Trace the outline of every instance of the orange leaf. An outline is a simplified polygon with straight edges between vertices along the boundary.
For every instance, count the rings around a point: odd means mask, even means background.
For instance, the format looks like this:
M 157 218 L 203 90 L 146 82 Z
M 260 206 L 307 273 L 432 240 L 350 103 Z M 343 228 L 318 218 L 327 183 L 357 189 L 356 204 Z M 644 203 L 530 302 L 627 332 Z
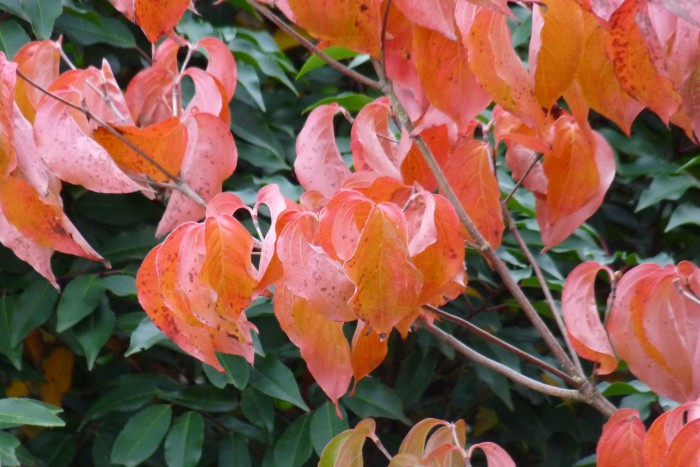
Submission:
M 422 154 L 415 143 L 401 163 L 401 173 L 403 182 L 407 185 L 412 185 L 416 182 L 425 189 L 429 191 L 434 191 L 437 187 L 437 182 L 434 176 L 428 167 Z M 441 167 L 444 165 L 449 156 L 451 149 L 449 129 L 447 125 L 441 125 L 432 127 L 420 132 L 420 136 L 429 148 Z
M 401 180 L 399 166 L 404 156 L 394 135 L 390 130 L 388 120 L 391 109 L 388 97 L 382 97 L 364 106 L 355 119 L 351 132 L 351 148 L 355 170 L 360 171 L 368 170 L 383 176 L 392 177 Z
M 51 257 L 54 251 L 52 248 L 40 245 L 25 236 L 9 223 L 0 211 L 0 242 L 6 247 L 12 250 L 17 257 L 31 265 L 37 272 L 43 276 L 58 290 L 59 286 L 51 269 Z
M 370 417 L 362 420 L 352 429 L 347 430 L 334 437 L 326 446 L 322 453 L 319 465 L 335 465 L 347 467 L 363 467 L 362 451 L 366 438 L 376 439 L 375 430 L 375 422 Z
M 612 282 L 613 274 L 612 270 L 593 261 L 588 261 L 579 265 L 570 273 L 565 282 L 562 294 L 562 311 L 567 333 L 576 352 L 582 357 L 600 364 L 596 372 L 603 375 L 611 373 L 617 366 L 617 361 L 609 339 L 601 321 L 596 304 L 594 284 L 597 274 L 601 271 L 605 271 Z
M 487 107 L 491 101 L 491 97 L 478 82 L 468 63 L 467 51 L 461 40 L 452 40 L 435 31 L 414 25 L 413 32 L 413 58 L 423 89 L 430 103 L 453 119 L 460 129 L 468 128 L 470 121 Z
M 16 54 L 13 61 L 17 63 L 18 70 L 44 89 L 48 89 L 52 82 L 58 77 L 60 57 L 59 50 L 60 46 L 56 42 L 45 40 L 45 41 L 26 43 Z M 35 113 L 40 101 L 45 95 L 42 91 L 28 84 L 20 78 L 15 85 L 15 100 L 20 110 L 29 121 L 33 122 Z
M 552 107 L 560 96 L 568 89 L 576 75 L 583 48 L 584 31 L 583 12 L 574 0 L 548 0 L 541 4 L 533 7 L 532 28 L 529 56 L 530 73 L 534 78 L 534 92 L 541 106 L 547 108 Z M 566 34 L 561 33 L 566 30 Z
M 115 128 L 122 136 L 136 146 L 173 176 L 177 176 L 180 170 L 188 142 L 187 128 L 177 117 L 172 117 L 160 123 L 142 129 L 131 126 L 119 126 Z M 118 138 L 103 128 L 99 128 L 94 135 L 95 140 L 103 146 L 117 163 L 126 170 L 145 175 L 156 181 L 164 182 L 170 179 L 161 171 Z
M 320 0 L 286 0 L 277 4 L 290 20 L 326 45 L 341 46 L 360 53 L 367 53 L 379 59 L 380 51 L 382 15 L 380 11 L 381 2 L 377 0 L 344 0 L 340 1 Z
M 207 52 L 208 60 L 206 71 L 209 74 L 220 82 L 225 92 L 226 102 L 230 101 L 233 97 L 237 81 L 237 74 L 236 63 L 228 46 L 219 39 L 212 37 L 207 37 L 202 39 L 195 45 L 195 49 L 203 48 Z
M 365 323 L 361 320 L 357 320 L 357 326 L 353 335 L 351 349 L 351 358 L 355 388 L 360 380 L 368 375 L 382 363 L 387 353 L 387 339 L 380 339 L 379 335 L 372 330 L 367 328 Z
M 399 449 L 399 453 L 411 454 L 415 456 L 419 459 L 423 458 L 425 454 L 425 444 L 429 432 L 438 426 L 449 426 L 449 423 L 442 420 L 431 418 L 426 418 L 415 424 L 411 429 L 403 440 Z
M 341 190 L 332 197 L 320 215 L 319 236 L 319 243 L 330 257 L 337 260 L 345 261 L 351 257 L 355 251 L 362 228 L 373 206 L 373 202 L 357 191 L 351 190 Z
M 354 253 L 345 264 L 346 273 L 356 286 L 356 290 L 350 301 L 359 319 L 365 321 L 367 325 L 381 336 L 389 334 L 395 324 L 403 319 L 419 313 L 418 302 L 422 281 L 422 275 L 411 262 L 408 253 L 405 221 L 400 208 L 394 204 L 383 203 L 375 206 L 370 213 L 363 228 Z
M 666 465 L 671 466 L 690 466 L 700 464 L 700 449 L 697 448 L 700 444 L 700 420 L 696 419 L 686 424 L 677 434 L 670 446 L 666 458 Z
M 150 42 L 154 43 L 163 35 L 170 32 L 175 27 L 186 10 L 190 5 L 190 0 L 134 0 L 135 8 L 135 18 L 137 22 Z
M 454 21 L 454 13 L 456 4 L 456 0 L 396 0 L 394 3 L 406 16 L 412 23 L 437 32 L 449 39 L 453 40 L 457 40 Z
M 626 0 L 610 19 L 609 28 L 606 40 L 606 50 L 611 60 L 618 80 L 623 88 L 636 99 L 658 115 L 667 124 L 669 119 L 680 107 L 682 100 L 673 83 L 666 74 L 663 52 L 656 36 L 650 24 L 650 19 L 642 0 Z
M 447 179 L 461 203 L 486 241 L 494 248 L 500 247 L 504 226 L 500 203 L 500 193 L 497 180 L 493 172 L 490 154 L 489 144 L 479 141 L 468 141 L 454 150 L 444 169 Z
M 14 170 L 17 165 L 17 158 L 14 147 L 14 131 L 13 127 L 14 117 L 14 93 L 16 81 L 16 74 L 17 64 L 7 61 L 5 55 L 0 52 L 0 182 L 6 180 L 10 173 Z
M 491 442 L 484 442 L 473 445 L 468 452 L 468 456 L 470 457 L 475 449 L 481 449 L 486 456 L 488 465 L 490 467 L 515 467 L 516 464 L 503 448 Z
M 645 435 L 645 428 L 641 421 L 637 410 L 628 408 L 617 410 L 604 425 L 602 435 L 598 442 L 596 450 L 597 454 L 597 467 L 616 467 L 620 465 L 620 460 L 624 458 L 626 466 L 635 467 L 641 467 L 645 466 L 642 456 L 642 447 Z

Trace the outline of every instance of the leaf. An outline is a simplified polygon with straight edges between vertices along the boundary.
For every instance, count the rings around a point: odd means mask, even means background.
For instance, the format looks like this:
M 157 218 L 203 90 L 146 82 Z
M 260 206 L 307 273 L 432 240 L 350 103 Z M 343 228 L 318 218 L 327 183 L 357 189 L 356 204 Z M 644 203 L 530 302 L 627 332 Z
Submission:
M 596 303 L 594 282 L 599 271 L 605 271 L 612 283 L 614 279 L 612 270 L 593 261 L 587 261 L 577 266 L 568 276 L 562 292 L 562 311 L 567 333 L 576 352 L 582 357 L 600 364 L 600 367 L 596 369 L 596 373 L 604 375 L 613 372 L 617 366 L 617 361 L 609 339 L 601 321 Z
M 370 213 L 363 228 L 354 254 L 346 262 L 344 266 L 346 273 L 356 286 L 356 290 L 349 302 L 360 319 L 381 336 L 389 334 L 394 326 L 402 320 L 417 316 L 418 312 L 420 290 L 422 286 L 422 276 L 409 259 L 405 220 L 398 206 L 386 202 L 375 206 Z
M 387 386 L 380 382 L 374 379 L 365 379 L 358 383 L 355 392 L 352 396 L 343 398 L 342 403 L 358 416 L 363 418 L 368 417 L 384 417 L 398 420 L 407 425 L 410 425 L 410 421 L 403 412 L 402 402 L 397 393 Z
M 39 394 L 42 400 L 49 404 L 60 407 L 62 404 L 61 398 L 72 388 L 72 378 L 75 356 L 67 347 L 59 346 L 52 350 L 44 362 L 43 374 L 44 382 L 39 385 Z
M 700 207 L 685 203 L 678 206 L 671 215 L 664 231 L 664 232 L 668 232 L 682 225 L 691 224 L 700 225 Z
M 131 126 L 116 126 L 115 128 L 121 135 L 125 139 L 137 147 L 159 165 L 172 176 L 178 176 L 188 144 L 188 129 L 176 116 L 158 123 L 144 128 L 139 128 Z M 94 138 L 110 155 L 119 166 L 126 170 L 147 176 L 156 181 L 166 182 L 170 179 L 164 172 L 104 128 L 100 127 L 95 131 Z
M 161 388 L 153 384 L 153 381 L 128 380 L 106 393 L 93 404 L 85 415 L 81 424 L 81 428 L 90 421 L 95 419 L 100 418 L 113 411 L 129 411 L 138 409 L 144 405 L 149 401 L 158 393 Z
M 445 421 L 432 418 L 426 418 L 415 424 L 404 438 L 400 446 L 399 451 L 400 454 L 410 454 L 422 459 L 425 455 L 425 444 L 429 432 L 438 426 L 448 426 L 449 424 Z
M 303 77 L 303 76 L 316 69 L 328 65 L 325 61 L 317 56 L 312 54 L 303 64 L 296 76 L 297 81 Z M 322 51 L 327 55 L 336 60 L 341 60 L 358 56 L 358 53 L 342 47 L 327 47 Z
M 324 449 L 332 438 L 348 428 L 347 420 L 342 419 L 337 416 L 334 406 L 330 403 L 326 402 L 313 412 L 310 423 L 310 434 L 311 442 L 317 455 L 321 456 Z
M 379 57 L 381 21 L 380 2 L 373 0 L 344 0 L 331 6 L 321 2 L 311 2 L 299 0 L 285 0 L 278 5 L 290 20 L 314 37 L 329 45 L 340 46 L 357 52 L 370 54 L 375 58 Z
M 48 427 L 61 427 L 65 425 L 64 421 L 56 416 L 63 411 L 61 408 L 30 399 L 20 398 L 7 398 L 5 399 L 0 399 L 0 423 L 3 428 L 10 428 L 23 425 L 41 426 Z
M 301 397 L 296 381 L 290 369 L 273 357 L 259 358 L 252 370 L 249 383 L 252 387 L 269 396 L 289 402 L 305 411 L 309 411 L 308 407 Z
M 403 0 L 396 0 L 396 5 L 411 22 L 439 33 L 450 40 L 457 40 L 454 21 L 454 16 L 456 0 L 415 1 Z
M 657 38 L 653 34 L 645 4 L 637 0 L 626 0 L 610 18 L 609 29 L 606 39 L 606 51 L 612 62 L 618 80 L 625 91 L 658 115 L 667 124 L 669 119 L 680 107 L 682 100 L 673 83 L 666 75 L 663 62 L 663 52 Z
M 574 0 L 551 0 L 533 8 L 533 30 L 530 43 L 529 58 L 530 72 L 534 79 L 534 91 L 538 101 L 542 107 L 549 108 L 567 91 L 576 75 L 583 49 L 584 41 L 584 27 L 583 12 Z M 564 36 L 561 31 L 568 31 Z
M 368 170 L 373 171 L 380 175 L 387 176 L 400 180 L 401 176 L 398 168 L 401 160 L 406 155 L 400 153 L 400 148 L 394 135 L 390 130 L 388 122 L 391 108 L 388 98 L 383 97 L 364 107 L 356 117 L 351 130 L 351 148 L 356 171 Z
M 30 38 L 18 22 L 13 19 L 7 19 L 0 24 L 0 49 L 8 58 L 13 57 L 22 46 L 30 42 Z
M 252 463 L 248 445 L 248 440 L 242 436 L 232 433 L 228 433 L 222 436 L 218 444 L 219 466 L 223 467 L 228 464 L 243 467 L 252 467 Z
M 68 8 L 66 13 L 57 18 L 55 25 L 56 28 L 62 30 L 73 40 L 78 43 L 83 45 L 106 44 L 127 49 L 131 49 L 136 46 L 136 42 L 130 29 L 120 20 L 100 15 L 94 12 L 88 12 L 84 14 L 80 14 Z
M 303 465 L 310 458 L 313 451 L 309 434 L 309 430 L 311 414 L 303 414 L 292 422 L 282 434 L 275 444 L 274 449 L 274 465 L 282 467 L 298 467 Z
M 650 206 L 653 206 L 664 200 L 677 200 L 690 188 L 700 188 L 700 184 L 695 178 L 684 175 L 677 176 L 660 174 L 654 177 L 650 186 L 641 193 L 635 212 L 637 212 Z
M 118 435 L 113 446 L 111 456 L 111 462 L 128 466 L 136 466 L 150 457 L 156 450 L 165 436 L 170 426 L 172 415 L 172 408 L 167 405 L 160 404 L 147 407 L 136 414 L 127 422 Z
M 45 323 L 50 317 L 52 313 L 56 302 L 58 298 L 58 293 L 47 282 L 35 281 L 26 287 L 21 294 L 14 308 L 11 313 L 10 336 L 9 344 L 13 348 L 19 346 L 25 337 L 34 329 Z
M 77 278 L 68 283 L 59 301 L 57 309 L 57 321 L 56 328 L 58 332 L 62 332 L 72 327 L 92 312 L 100 302 L 105 292 L 104 288 L 100 279 L 94 275 L 85 275 Z
M 101 278 L 101 286 L 116 296 L 123 297 L 135 296 L 137 292 L 136 289 L 135 279 L 133 276 L 121 274 L 117 274 L 115 275 L 109 275 Z
M 17 64 L 19 70 L 44 89 L 48 89 L 52 82 L 59 76 L 59 45 L 55 42 L 47 40 L 43 41 L 26 43 L 15 55 L 14 60 Z M 15 89 L 15 100 L 22 113 L 29 121 L 33 122 L 37 107 L 44 96 L 43 92 L 28 84 L 23 80 L 18 80 Z
M 669 11 L 691 23 L 697 27 L 700 27 L 700 14 L 697 9 L 695 4 L 690 0 L 662 0 L 664 7 L 669 10 Z
M 272 434 L 274 425 L 275 411 L 273 400 L 264 394 L 248 386 L 242 393 L 240 405 L 243 413 L 248 420 L 255 425 L 264 429 L 268 436 Z
M 190 4 L 190 0 L 134 0 L 134 9 L 136 22 L 142 29 L 144 33 L 150 42 L 154 43 L 163 35 L 171 31 L 175 27 Z
M 324 449 L 319 462 L 319 467 L 332 467 L 338 465 L 350 467 L 359 467 L 363 466 L 362 449 L 367 438 L 375 437 L 375 424 L 374 420 L 368 418 L 362 420 L 352 429 L 343 432 L 332 439 Z
M 232 395 L 230 391 L 221 391 L 214 387 L 207 385 L 197 385 L 199 386 L 185 387 L 172 391 L 163 393 L 158 396 L 160 399 L 171 402 L 184 407 L 204 412 L 233 412 L 238 406 L 238 402 Z
M 218 80 L 224 90 L 227 102 L 232 99 L 236 87 L 237 75 L 236 63 L 228 46 L 220 40 L 214 37 L 205 37 L 195 44 L 197 49 L 201 48 L 205 50 L 208 56 L 208 62 L 206 72 Z
M 413 29 L 412 56 L 423 91 L 431 104 L 446 114 L 462 129 L 467 128 L 471 121 L 491 103 L 491 97 L 478 81 L 468 62 L 467 48 L 461 40 L 449 38 L 439 32 L 414 25 Z M 433 9 L 435 5 L 431 5 L 427 8 Z M 427 18 L 433 18 L 431 13 Z
M 62 12 L 62 3 L 49 0 L 22 0 L 22 11 L 30 21 L 35 35 L 40 39 L 49 39 L 53 30 L 54 22 Z
M 504 226 L 500 203 L 500 192 L 497 180 L 493 172 L 489 145 L 479 141 L 468 141 L 454 150 L 444 169 L 449 183 L 455 192 L 460 202 L 471 218 L 479 231 L 488 243 L 496 249 L 500 246 Z
M 233 173 L 237 165 L 238 155 L 237 149 L 228 126 L 218 118 L 212 115 L 204 113 L 196 113 L 186 120 L 188 134 L 187 141 L 187 146 L 180 171 L 180 177 L 184 182 L 207 202 L 211 201 L 222 189 L 223 181 Z M 185 194 L 175 190 L 172 194 L 165 212 L 159 224 L 156 235 L 160 237 L 182 223 L 190 221 L 197 221 L 203 217 L 204 209 Z M 202 171 L 202 166 L 210 168 Z
M 333 117 L 340 112 L 346 113 L 348 112 L 337 104 L 331 104 L 318 107 L 310 113 L 296 140 L 296 157 L 294 165 L 294 170 L 299 182 L 307 191 L 316 190 L 327 196 L 331 196 L 334 192 L 341 188 L 344 179 L 350 175 L 350 171 L 341 157 L 335 138 L 333 123 Z
M 0 464 L 12 467 L 19 466 L 21 465 L 17 457 L 16 451 L 21 445 L 20 441 L 16 437 L 9 433 L 5 432 L 0 432 Z
M 691 465 L 700 461 L 700 455 L 696 448 L 700 440 L 700 420 L 696 419 L 686 424 L 675 436 L 669 448 L 666 458 L 667 465 Z
M 596 448 L 597 456 L 597 466 L 602 467 L 610 467 L 619 465 L 620 459 L 626 459 L 627 466 L 645 466 L 642 456 L 642 444 L 646 433 L 637 411 L 633 409 L 618 409 L 610 418 L 603 427 L 603 432 Z
M 124 355 L 128 357 L 136 353 L 147 350 L 167 338 L 161 331 L 160 331 L 149 317 L 146 317 L 140 322 L 138 326 L 131 334 L 129 347 Z
M 197 412 L 188 411 L 176 419 L 169 431 L 164 443 L 165 459 L 168 466 L 176 467 L 195 466 L 201 457 L 202 453 L 204 437 L 204 421 L 202 415 Z
M 92 370 L 96 359 L 100 351 L 114 331 L 116 320 L 114 313 L 109 306 L 109 302 L 103 299 L 97 310 L 92 313 L 71 329 L 75 332 L 76 338 L 84 352 L 87 363 L 88 370 Z
M 472 445 L 468 451 L 468 456 L 470 457 L 475 449 L 481 449 L 486 456 L 488 465 L 491 467 L 515 467 L 515 463 L 505 450 L 496 444 L 491 442 L 485 442 Z
M 387 353 L 387 339 L 381 339 L 378 333 L 368 328 L 362 320 L 358 320 L 356 328 L 352 338 L 351 353 L 352 372 L 355 382 L 355 387 L 360 380 L 368 375 L 382 363 Z

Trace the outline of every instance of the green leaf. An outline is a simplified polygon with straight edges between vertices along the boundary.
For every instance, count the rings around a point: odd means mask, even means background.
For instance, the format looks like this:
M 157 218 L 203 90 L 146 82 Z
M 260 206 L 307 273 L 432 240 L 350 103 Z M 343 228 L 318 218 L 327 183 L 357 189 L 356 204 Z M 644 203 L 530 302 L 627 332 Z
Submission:
M 308 407 L 301 397 L 293 372 L 274 357 L 270 356 L 263 358 L 258 358 L 251 372 L 250 381 L 251 386 L 272 397 L 286 401 L 306 411 L 310 411 Z
M 10 346 L 13 348 L 21 344 L 23 339 L 29 334 L 29 332 L 45 323 L 51 315 L 54 306 L 58 297 L 57 291 L 46 281 L 33 281 L 22 293 L 19 297 L 15 309 L 11 310 L 12 318 L 12 322 L 10 334 Z
M 54 430 L 48 430 L 42 432 L 29 442 L 29 447 L 33 455 L 40 459 L 45 465 L 58 467 L 63 466 L 67 467 L 73 465 L 73 461 L 78 447 L 74 435 L 58 432 Z
M 410 420 L 404 415 L 403 411 L 402 402 L 397 393 L 384 384 L 374 379 L 363 379 L 358 384 L 355 392 L 352 397 L 346 396 L 341 399 L 342 403 L 360 418 L 377 417 L 384 417 L 399 420 L 407 425 L 411 424 Z
M 130 344 L 128 349 L 125 354 L 127 357 L 150 348 L 154 345 L 168 338 L 155 326 L 155 325 L 149 317 L 144 317 L 131 335 Z
M 242 391 L 242 395 L 240 404 L 243 413 L 248 420 L 253 424 L 264 429 L 268 435 L 273 432 L 274 422 L 274 404 L 272 399 L 258 391 L 250 387 Z
M 137 293 L 135 278 L 133 276 L 125 275 L 111 275 L 102 278 L 101 281 L 104 288 L 117 296 L 124 297 L 131 296 L 135 297 Z
M 297 467 L 301 466 L 310 458 L 313 451 L 309 433 L 310 422 L 311 418 L 311 414 L 305 414 L 295 419 L 287 428 L 275 444 L 274 451 L 274 465 L 280 467 Z
M 0 352 L 8 358 L 16 369 L 21 369 L 23 345 L 22 341 L 18 344 L 12 347 L 12 333 L 14 332 L 13 321 L 13 316 L 16 305 L 15 297 L 8 295 L 0 296 Z
M 53 30 L 54 22 L 58 18 L 62 11 L 62 3 L 55 0 L 22 0 L 22 10 L 31 23 L 34 32 L 38 39 L 49 39 Z
M 163 400 L 171 402 L 196 410 L 207 412 L 231 412 L 239 406 L 234 394 L 230 391 L 222 391 L 212 386 L 202 385 L 198 385 L 160 394 L 158 397 Z
M 172 415 L 171 406 L 162 404 L 148 407 L 139 412 L 131 418 L 117 436 L 112 450 L 111 459 L 112 463 L 125 465 L 129 467 L 138 465 L 153 455 L 163 439 L 170 426 Z
M 103 246 L 100 250 L 103 256 L 109 260 L 113 265 L 122 261 L 131 260 L 142 261 L 145 256 L 158 242 L 155 236 L 155 226 L 142 227 L 132 230 L 124 231 L 110 238 Z
M 700 207 L 687 203 L 683 203 L 676 208 L 670 217 L 664 232 L 668 232 L 682 225 L 691 224 L 700 225 Z
M 340 419 L 336 413 L 334 405 L 329 402 L 326 402 L 312 414 L 310 425 L 310 436 L 312 444 L 317 455 L 321 456 L 323 450 L 332 438 L 349 428 L 347 421 L 347 417 Z
M 20 445 L 20 441 L 15 437 L 9 433 L 0 431 L 0 465 L 3 466 L 13 467 L 21 465 L 16 455 L 16 450 Z
M 195 466 L 198 462 L 202 454 L 203 443 L 204 439 L 204 421 L 202 415 L 197 412 L 188 411 L 175 421 L 166 438 L 164 446 L 166 464 L 170 467 L 188 467 Z
M 24 425 L 28 425 L 50 427 L 57 427 L 64 426 L 65 422 L 56 416 L 63 411 L 61 408 L 31 399 L 23 398 L 7 398 L 5 399 L 0 399 L 0 427 L 7 428 Z
M 226 372 L 226 375 L 230 378 L 231 382 L 236 388 L 241 390 L 247 387 L 249 381 L 251 366 L 244 358 L 236 355 L 217 353 L 217 359 Z
M 92 312 L 97 306 L 104 295 L 105 291 L 100 278 L 94 275 L 85 275 L 72 280 L 66 287 L 61 296 L 57 309 L 57 323 L 56 328 L 58 332 L 62 332 L 72 327 Z
M 307 107 L 303 111 L 303 113 L 308 113 L 317 107 L 335 102 L 350 112 L 357 112 L 374 100 L 365 94 L 349 93 L 342 93 L 337 95 L 324 98 Z
M 251 467 L 252 463 L 247 440 L 242 436 L 232 433 L 228 433 L 222 437 L 218 444 L 219 467 L 227 467 L 231 466 L 242 467 Z
M 309 59 L 302 66 L 296 77 L 297 81 L 299 79 L 308 73 L 316 69 L 327 65 L 327 63 L 322 59 L 315 55 L 311 55 Z M 324 53 L 336 60 L 340 60 L 354 57 L 358 55 L 358 53 L 341 47 L 328 47 L 323 50 Z
M 0 51 L 1 49 L 10 60 L 20 48 L 31 40 L 28 35 L 18 22 L 13 19 L 9 19 L 0 23 Z
M 80 44 L 85 45 L 90 45 L 99 43 L 103 43 L 118 47 L 131 49 L 135 47 L 136 43 L 133 35 L 129 29 L 122 21 L 115 18 L 109 18 L 98 15 L 96 12 L 89 12 L 81 14 L 74 11 L 69 10 L 56 20 L 55 27 L 65 32 L 71 39 Z
M 247 64 L 237 61 L 237 81 L 246 92 L 250 99 L 261 111 L 265 112 L 266 108 L 261 91 L 259 78 L 255 68 Z M 237 94 L 237 100 L 239 97 L 237 92 Z
M 107 300 L 104 296 L 96 311 L 72 328 L 76 338 L 83 349 L 87 364 L 88 370 L 92 370 L 95 361 L 100 351 L 111 335 L 115 328 L 116 318 L 114 313 L 111 309 Z
M 691 177 L 683 175 L 679 176 L 657 175 L 652 181 L 649 187 L 641 193 L 639 201 L 635 210 L 636 213 L 645 208 L 653 205 L 663 200 L 677 200 L 691 187 L 699 187 L 698 181 Z
M 119 195 L 88 192 L 81 195 L 74 203 L 73 208 L 79 213 L 87 218 L 104 224 L 118 226 L 124 229 L 127 225 L 139 222 L 158 218 L 161 212 L 157 205 L 143 202 L 143 196 L 139 194 L 133 194 Z
M 231 128 L 235 135 L 255 146 L 258 146 L 268 150 L 280 158 L 280 160 L 284 160 L 284 151 L 279 142 L 270 129 L 262 113 L 256 109 L 243 102 L 234 100 L 231 111 L 232 115 Z M 245 116 L 242 118 L 236 118 L 236 116 Z

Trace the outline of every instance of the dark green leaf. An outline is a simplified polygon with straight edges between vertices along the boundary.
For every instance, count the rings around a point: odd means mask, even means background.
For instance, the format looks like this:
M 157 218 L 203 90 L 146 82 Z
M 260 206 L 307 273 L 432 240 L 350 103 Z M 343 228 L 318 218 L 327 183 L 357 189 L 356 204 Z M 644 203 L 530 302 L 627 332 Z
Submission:
M 682 175 L 680 176 L 658 175 L 653 180 L 649 187 L 641 193 L 635 212 L 638 212 L 663 200 L 677 200 L 690 188 L 700 186 L 697 180 L 689 176 Z
M 316 69 L 327 65 L 327 63 L 322 59 L 315 55 L 311 55 L 303 65 L 296 76 L 297 81 L 299 79 L 308 73 Z M 340 60 L 354 57 L 358 55 L 358 53 L 341 47 L 328 47 L 323 50 L 323 52 L 336 60 Z
M 60 16 L 56 22 L 56 27 L 64 31 L 71 39 L 80 44 L 85 45 L 90 45 L 99 43 L 103 43 L 118 47 L 127 48 L 132 48 L 137 46 L 133 35 L 127 26 L 120 20 L 101 16 L 94 12 L 90 12 L 85 14 L 79 14 L 70 10 L 65 14 Z
M 172 411 L 169 405 L 153 405 L 142 410 L 131 418 L 117 436 L 112 450 L 111 459 L 113 463 L 129 466 L 136 466 L 150 457 L 156 450 L 162 441 L 170 426 L 172 415 Z
M 35 35 L 40 39 L 50 39 L 53 28 L 54 22 L 62 12 L 62 3 L 54 0 L 22 0 L 22 10 L 30 21 Z
M 16 301 L 13 296 L 3 295 L 0 298 L 0 352 L 10 360 L 15 368 L 21 369 L 23 345 L 22 341 L 13 347 L 12 345 L 12 333 L 14 332 L 13 323 L 13 315 L 16 308 Z
M 355 393 L 352 397 L 346 396 L 340 400 L 343 404 L 361 418 L 374 417 L 384 417 L 399 420 L 407 425 L 411 424 L 410 420 L 404 415 L 403 411 L 402 402 L 397 393 L 387 386 L 377 380 L 365 378 L 358 383 Z
M 16 450 L 20 445 L 20 441 L 9 433 L 0 431 L 0 465 L 3 466 L 13 467 L 21 465 L 18 459 L 17 460 Z
M 310 425 L 310 436 L 315 452 L 319 457 L 322 453 L 324 448 L 333 437 L 349 428 L 347 421 L 347 417 L 340 419 L 336 413 L 334 405 L 329 402 L 326 402 L 312 414 Z
M 141 261 L 145 256 L 158 242 L 155 236 L 155 226 L 141 227 L 135 230 L 125 231 L 110 238 L 100 250 L 103 256 L 109 260 L 112 264 L 127 260 L 136 260 Z
M 60 298 L 57 309 L 57 323 L 56 328 L 58 332 L 62 332 L 72 327 L 92 312 L 97 306 L 104 295 L 105 291 L 100 278 L 94 275 L 84 275 L 73 280 L 67 285 Z
M 248 384 L 250 375 L 251 365 L 242 357 L 235 355 L 217 353 L 217 359 L 226 372 L 226 375 L 230 378 L 230 382 L 237 388 L 241 390 L 245 388 Z
M 683 203 L 676 208 L 670 217 L 664 232 L 668 232 L 682 225 L 689 224 L 700 225 L 700 207 L 687 203 Z
M 114 313 L 111 309 L 108 300 L 104 296 L 102 300 L 95 312 L 91 314 L 72 329 L 79 343 L 83 350 L 87 363 L 88 369 L 92 370 L 94 362 L 103 346 L 107 341 L 114 330 L 116 321 Z
M 305 414 L 295 419 L 287 428 L 275 444 L 274 451 L 274 465 L 280 467 L 297 467 L 301 466 L 310 458 L 313 451 L 309 431 L 311 416 L 310 414 Z
M 154 345 L 166 339 L 165 335 L 158 329 L 149 317 L 143 318 L 131 335 L 130 344 L 124 356 L 130 356 L 136 353 L 149 349 Z
M 241 62 L 237 62 L 237 81 L 246 92 L 252 104 L 256 105 L 261 111 L 265 112 L 266 109 L 260 88 L 260 83 L 258 75 L 254 67 Z M 232 114 L 232 118 L 236 118 L 237 114 Z M 241 98 L 239 97 L 237 92 L 237 99 Z
M 292 372 L 275 357 L 269 357 L 257 359 L 250 376 L 250 382 L 251 386 L 272 397 L 286 401 L 308 412 L 308 407 L 301 397 L 297 383 Z
M 135 279 L 133 276 L 125 275 L 110 275 L 102 278 L 101 281 L 104 288 L 114 294 L 121 297 L 132 296 L 136 296 L 137 292 L 136 288 Z
M 10 344 L 12 348 L 18 346 L 30 331 L 43 324 L 48 320 L 58 297 L 57 291 L 46 281 L 41 280 L 32 282 L 21 294 L 16 304 L 16 308 L 11 312 L 12 316 L 12 321 L 10 337 Z
M 230 433 L 223 436 L 219 442 L 218 447 L 219 453 L 218 467 L 225 467 L 234 466 L 239 467 L 248 467 L 252 466 L 252 463 L 246 438 L 235 434 Z
M 202 415 L 197 412 L 190 411 L 180 416 L 173 424 L 166 438 L 164 446 L 165 456 L 165 460 L 169 467 L 191 467 L 197 464 L 202 454 L 203 443 L 204 439 L 204 421 Z
M 117 195 L 88 192 L 83 194 L 75 201 L 74 208 L 81 214 L 87 218 L 105 224 L 119 226 L 123 228 L 130 224 L 158 217 L 160 210 L 157 204 L 144 202 L 142 195 L 138 194 Z
M 66 424 L 56 415 L 63 411 L 61 408 L 31 399 L 21 398 L 9 398 L 5 399 L 0 399 L 0 427 L 7 428 L 24 425 L 52 427 L 64 426 Z
M 10 60 L 22 46 L 30 41 L 30 38 L 21 26 L 14 19 L 9 19 L 0 23 L 0 48 Z
M 252 388 L 243 389 L 240 405 L 244 415 L 251 423 L 264 429 L 268 435 L 272 433 L 274 425 L 274 404 L 272 399 L 258 391 Z
M 71 435 L 54 431 L 46 430 L 31 440 L 30 447 L 32 454 L 38 458 L 47 465 L 53 467 L 67 467 L 73 465 L 74 458 L 78 447 L 75 441 L 75 437 Z
M 223 391 L 211 386 L 199 385 L 159 394 L 160 399 L 178 404 L 193 409 L 208 412 L 230 412 L 234 410 L 238 407 L 238 403 L 234 395 L 229 391 Z

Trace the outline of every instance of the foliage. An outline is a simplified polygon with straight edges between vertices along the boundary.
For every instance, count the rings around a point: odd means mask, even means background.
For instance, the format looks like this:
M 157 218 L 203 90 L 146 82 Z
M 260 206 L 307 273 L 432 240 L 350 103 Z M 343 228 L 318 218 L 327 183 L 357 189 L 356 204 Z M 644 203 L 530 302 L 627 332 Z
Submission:
M 525 6 L 500 0 L 274 2 L 289 21 L 320 42 L 321 50 L 261 2 L 197 2 L 195 15 L 189 1 L 125 0 L 0 2 L 0 212 L 1 267 L 0 352 L 5 398 L 0 399 L 0 465 L 353 465 L 478 464 L 484 456 L 488 465 L 589 465 L 614 465 L 621 458 L 685 465 L 697 459 L 697 318 L 700 277 L 692 260 L 698 257 L 698 149 L 699 17 L 690 2 L 631 0 L 612 2 L 547 1 Z M 309 59 L 301 44 L 320 55 Z

